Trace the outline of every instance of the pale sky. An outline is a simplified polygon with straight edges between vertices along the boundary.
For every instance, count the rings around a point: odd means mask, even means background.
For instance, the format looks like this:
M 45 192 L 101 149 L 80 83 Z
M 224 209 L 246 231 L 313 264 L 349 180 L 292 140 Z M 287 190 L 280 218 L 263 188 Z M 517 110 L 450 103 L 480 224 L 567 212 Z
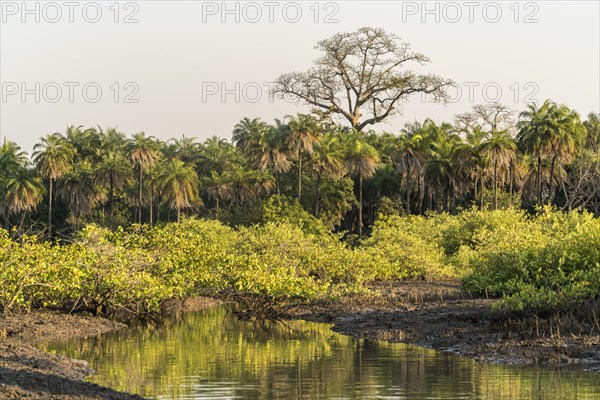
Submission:
M 251 2 L 155 1 L 40 2 L 28 1 L 24 10 L 22 1 L 1 1 L 0 60 L 1 101 L 0 106 L 0 134 L 22 146 L 28 153 L 40 136 L 65 129 L 67 125 L 115 127 L 129 134 L 142 131 L 162 139 L 187 135 L 202 139 L 215 135 L 229 139 L 234 125 L 243 117 L 261 117 L 265 122 L 309 109 L 268 97 L 269 84 L 281 73 L 306 70 L 320 54 L 313 48 L 318 40 L 365 26 L 380 27 L 399 36 L 433 61 L 427 67 L 411 66 L 415 72 L 434 72 L 457 82 L 462 93 L 455 92 L 453 102 L 447 105 L 427 103 L 416 95 L 403 109 L 403 115 L 373 129 L 397 132 L 406 122 L 429 117 L 437 121 L 451 120 L 453 115 L 470 110 L 470 106 L 496 100 L 518 111 L 528 102 L 549 99 L 569 105 L 583 116 L 600 110 L 600 9 L 598 1 L 470 2 L 345 1 Z

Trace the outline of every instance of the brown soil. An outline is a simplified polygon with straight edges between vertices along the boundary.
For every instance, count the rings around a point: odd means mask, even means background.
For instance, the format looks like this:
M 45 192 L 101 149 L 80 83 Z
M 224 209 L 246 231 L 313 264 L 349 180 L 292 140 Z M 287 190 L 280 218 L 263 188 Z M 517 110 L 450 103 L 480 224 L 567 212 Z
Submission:
M 357 296 L 344 299 L 338 302 L 313 304 L 299 308 L 289 317 L 324 322 L 333 323 L 335 331 L 357 337 L 407 343 L 449 352 L 486 362 L 510 364 L 559 366 L 600 372 L 600 326 L 586 325 L 565 317 L 515 319 L 501 318 L 493 313 L 491 307 L 497 300 L 470 297 L 461 292 L 458 284 L 451 282 L 396 282 L 392 283 L 373 284 L 372 288 L 381 291 L 381 296 Z

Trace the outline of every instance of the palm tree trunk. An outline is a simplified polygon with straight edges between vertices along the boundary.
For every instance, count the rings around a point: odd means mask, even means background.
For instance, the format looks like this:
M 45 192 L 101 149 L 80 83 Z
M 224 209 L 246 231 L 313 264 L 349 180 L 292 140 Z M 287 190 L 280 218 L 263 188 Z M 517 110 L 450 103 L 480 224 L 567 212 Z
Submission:
M 553 184 L 554 176 L 554 172 L 556 156 L 553 156 L 551 163 L 550 175 L 549 180 L 549 196 L 548 201 L 552 203 L 554 196 Z
M 157 224 L 160 220 L 160 206 L 161 198 L 160 193 L 161 192 L 157 193 L 157 197 L 156 214 L 156 218 Z
M 149 212 L 149 221 L 151 227 L 153 224 L 153 190 L 151 189 L 150 197 Z
M 50 179 L 49 186 L 49 197 L 48 218 L 48 239 L 52 239 L 52 207 L 53 187 L 53 181 L 54 180 Z
M 181 208 L 177 207 L 177 223 L 180 223 L 180 209 Z
M 428 208 L 429 210 L 433 210 L 434 209 L 433 200 L 433 190 L 430 189 L 432 188 L 428 188 Z
M 219 198 L 217 193 L 216 200 L 216 209 L 215 214 L 217 221 L 219 218 Z
M 111 223 L 114 214 L 113 210 L 114 198 L 114 174 L 112 170 L 109 175 L 109 212 L 111 219 Z
M 319 208 L 320 185 L 321 183 L 321 174 L 318 174 L 317 179 L 316 185 L 316 189 L 314 205 L 314 216 L 316 217 L 318 216 Z
M 480 202 L 479 209 L 482 210 L 483 210 L 484 206 L 484 180 L 483 171 L 481 172 L 480 187 Z
M 362 181 L 362 172 L 360 172 L 359 175 L 359 202 L 358 229 L 358 234 L 360 240 L 362 237 L 362 214 L 363 202 Z
M 537 179 L 538 187 L 538 194 L 537 198 L 538 200 L 538 204 L 541 204 L 542 202 L 542 191 L 541 172 L 541 158 L 542 157 L 538 156 Z
M 421 174 L 419 174 L 419 178 L 417 184 L 417 190 L 419 202 L 418 205 L 418 213 L 423 214 L 424 206 L 424 199 L 425 193 L 423 188 L 424 184 L 423 179 Z
M 298 150 L 298 199 L 299 203 L 301 202 L 302 182 L 302 157 L 301 150 Z
M 143 170 L 141 162 L 139 165 L 139 188 L 138 209 L 138 223 L 141 224 L 142 222 L 142 186 Z
M 19 222 L 19 228 L 18 226 L 19 231 L 23 231 L 22 230 L 26 216 L 26 213 L 24 212 L 22 212 L 21 215 Z
M 509 207 L 512 207 L 513 187 L 513 176 L 514 172 L 513 170 L 514 168 L 513 161 L 510 162 L 509 171 Z
M 410 196 L 412 187 L 411 187 L 410 168 L 410 163 L 408 163 L 407 168 L 407 183 L 406 202 L 406 214 L 410 216 Z
M 497 160 L 495 160 L 494 165 L 494 210 L 497 210 L 498 206 L 498 200 L 497 185 L 498 180 L 497 177 Z

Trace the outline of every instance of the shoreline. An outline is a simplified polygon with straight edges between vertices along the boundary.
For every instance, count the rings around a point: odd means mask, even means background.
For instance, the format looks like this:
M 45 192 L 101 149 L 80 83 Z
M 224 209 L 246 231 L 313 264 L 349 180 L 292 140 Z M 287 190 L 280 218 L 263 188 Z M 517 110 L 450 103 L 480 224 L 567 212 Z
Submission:
M 70 315 L 62 312 L 43 310 L 34 310 L 28 313 L 0 317 L 0 399 L 99 399 L 132 400 L 142 399 L 141 397 L 121 392 L 84 381 L 84 378 L 94 373 L 87 361 L 74 359 L 46 352 L 35 347 L 36 343 L 80 337 L 94 336 L 123 329 L 127 325 L 101 318 L 79 315 Z
M 48 310 L 39 309 L 26 313 L 0 316 L 0 399 L 50 399 L 71 400 L 94 399 L 129 400 L 141 400 L 140 396 L 119 391 L 84 381 L 86 377 L 95 373 L 88 362 L 50 353 L 34 347 L 40 343 L 95 336 L 125 329 L 128 325 L 103 318 Z M 169 305 L 169 313 L 194 311 L 219 302 L 204 298 L 193 298 L 182 302 L 174 302 Z
M 518 323 L 509 326 L 495 319 L 491 311 L 494 299 L 471 298 L 463 293 L 455 282 L 389 282 L 371 285 L 382 292 L 382 296 L 357 296 L 345 298 L 335 303 L 318 303 L 301 306 L 286 318 L 329 323 L 334 331 L 354 337 L 406 343 L 451 353 L 479 361 L 489 363 L 552 367 L 600 372 L 600 330 L 591 335 L 566 334 L 524 339 L 517 331 Z M 0 317 L 0 397 L 10 399 L 35 398 L 68 399 L 141 399 L 141 397 L 85 382 L 84 378 L 94 373 L 87 362 L 45 352 L 35 347 L 36 343 L 94 336 L 123 329 L 128 325 L 101 318 L 82 315 L 71 315 L 58 311 L 34 310 L 29 313 Z M 171 312 L 191 312 L 220 302 L 204 298 L 193 298 L 181 303 L 172 304 Z
M 358 338 L 380 340 L 405 343 L 446 352 L 486 363 L 525 366 L 551 367 L 594 372 L 600 372 L 600 330 L 594 330 L 592 334 L 578 334 L 566 331 L 552 334 L 554 320 L 537 320 L 539 332 L 524 332 L 525 327 L 529 328 L 536 323 L 526 319 L 505 320 L 493 315 L 491 308 L 498 299 L 472 298 L 462 293 L 458 284 L 451 282 L 395 282 L 371 285 L 383 292 L 381 297 L 370 298 L 361 296 L 344 300 L 336 304 L 318 304 L 300 307 L 288 316 L 291 318 L 330 323 L 334 331 Z

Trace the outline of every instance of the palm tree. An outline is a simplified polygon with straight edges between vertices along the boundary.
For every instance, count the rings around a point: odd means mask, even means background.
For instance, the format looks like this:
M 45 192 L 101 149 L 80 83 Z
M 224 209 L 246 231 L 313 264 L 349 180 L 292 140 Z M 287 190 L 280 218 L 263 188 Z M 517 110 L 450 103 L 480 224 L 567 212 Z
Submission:
M 473 181 L 473 199 L 476 200 L 479 192 L 480 201 L 479 208 L 483 209 L 483 198 L 485 182 L 485 172 L 489 162 L 488 154 L 481 150 L 489 134 L 481 129 L 477 127 L 466 132 L 464 150 L 462 157 L 464 161 L 462 164 L 462 173 L 468 179 Z
M 220 201 L 226 200 L 230 199 L 231 195 L 231 184 L 228 179 L 227 175 L 215 171 L 211 171 L 210 177 L 206 178 L 203 186 L 207 193 L 209 198 L 213 199 L 216 203 L 215 214 L 217 219 L 219 219 Z
M 263 132 L 268 128 L 268 124 L 263 122 L 258 118 L 251 119 L 244 117 L 240 122 L 236 124 L 233 131 L 233 135 L 232 140 L 236 147 L 243 152 L 246 152 L 251 139 L 259 135 Z
M 498 209 L 498 197 L 497 193 L 498 183 L 498 169 L 509 171 L 516 158 L 516 143 L 511 135 L 506 131 L 495 131 L 493 130 L 487 140 L 482 145 L 482 150 L 487 153 L 488 156 L 493 167 L 494 191 L 494 210 Z
M 289 129 L 287 133 L 286 142 L 291 153 L 293 153 L 298 162 L 298 201 L 301 202 L 302 186 L 302 161 L 303 153 L 312 154 L 314 144 L 318 143 L 320 136 L 320 129 L 317 120 L 313 117 L 309 115 L 297 114 L 296 118 L 292 116 L 287 116 Z
M 200 201 L 198 194 L 199 186 L 198 176 L 193 167 L 177 159 L 173 159 L 163 163 L 158 173 L 157 180 L 162 197 L 168 202 L 170 209 L 177 209 L 177 221 L 180 222 L 180 213 L 181 209 L 185 209 L 197 205 Z
M 92 127 L 92 128 L 83 129 L 83 126 L 68 126 L 64 137 L 74 150 L 73 165 L 86 160 L 95 163 L 97 160 L 97 149 L 101 147 L 102 143 L 102 129 L 98 127 L 98 129 Z
M 358 227 L 358 233 L 359 239 L 362 238 L 362 220 L 363 198 L 363 179 L 368 179 L 374 175 L 379 161 L 379 155 L 376 149 L 368 143 L 362 135 L 358 132 L 351 135 L 348 139 L 346 150 L 346 165 L 349 173 L 358 177 L 359 189 L 359 204 Z
M 125 154 L 126 142 L 126 136 L 112 128 L 110 128 L 101 134 L 102 138 L 101 146 L 97 151 L 97 157 L 99 161 L 97 168 L 97 175 L 101 183 L 108 184 L 108 203 L 110 216 L 114 217 L 114 191 L 123 189 L 128 180 L 131 170 L 130 165 Z
M 30 212 L 35 209 L 42 199 L 43 193 L 43 187 L 39 176 L 33 171 L 28 168 L 28 161 L 26 153 L 22 151 L 14 142 L 8 141 L 3 144 L 0 148 L 0 186 L 3 190 L 0 193 L 0 215 L 6 217 L 11 214 L 22 214 L 21 221 L 23 221 L 26 212 Z
M 196 142 L 196 138 L 192 137 L 187 137 L 183 135 L 178 139 L 171 139 L 169 142 L 169 146 L 170 158 L 176 158 L 182 161 L 186 164 L 193 165 L 197 165 L 200 152 L 200 144 Z
M 436 192 L 437 201 L 441 198 L 444 211 L 449 211 L 450 207 L 450 198 L 456 195 L 460 188 L 460 178 L 459 169 L 461 154 L 464 154 L 464 144 L 458 136 L 449 133 L 444 136 L 439 136 L 437 140 L 431 144 L 431 148 L 426 175 L 431 193 Z
M 33 211 L 42 200 L 43 192 L 43 188 L 40 177 L 32 170 L 25 168 L 19 168 L 16 172 L 5 184 L 5 198 L 4 202 L 8 213 L 16 214 Z
M 287 154 L 287 150 L 284 139 L 287 134 L 287 126 L 276 120 L 276 125 L 267 125 L 266 128 L 253 133 L 248 139 L 244 151 L 250 162 L 253 166 L 261 171 L 269 171 L 272 175 L 276 177 L 276 184 L 278 193 L 280 192 L 279 181 L 280 174 L 288 172 L 291 167 Z
M 138 177 L 138 217 L 137 221 L 140 225 L 142 221 L 143 174 L 145 168 L 153 168 L 160 157 L 159 144 L 152 136 L 146 137 L 144 131 L 133 135 L 130 145 L 130 159 L 134 165 L 137 165 L 139 174 Z
M 596 158 L 600 159 L 600 113 L 590 113 L 587 120 L 584 123 L 587 133 L 587 147 L 591 150 L 596 154 Z
M 204 141 L 199 148 L 199 161 L 198 169 L 199 175 L 210 175 L 210 173 L 214 171 L 220 173 L 229 168 L 234 164 L 243 162 L 243 158 L 234 146 L 225 139 L 214 136 Z
M 420 181 L 426 166 L 426 152 L 425 139 L 421 131 L 422 127 L 417 121 L 416 123 L 406 125 L 402 132 L 402 136 L 396 141 L 396 145 L 392 155 L 393 159 L 397 162 L 406 187 L 405 204 L 407 214 L 411 214 L 411 203 L 412 185 L 414 181 Z
M 68 210 L 74 216 L 79 217 L 89 215 L 98 201 L 97 188 L 94 182 L 94 169 L 90 161 L 82 161 L 73 167 L 70 171 L 63 175 L 57 183 L 57 194 L 67 205 Z
M 307 164 L 307 168 L 316 175 L 316 182 L 314 206 L 314 215 L 318 217 L 319 211 L 320 190 L 321 182 L 323 177 L 334 178 L 343 176 L 345 171 L 344 165 L 342 161 L 343 155 L 338 136 L 331 134 L 326 134 L 319 142 L 315 144 L 314 151 L 310 159 Z
M 55 133 L 41 139 L 41 143 L 35 144 L 33 157 L 42 178 L 49 180 L 48 221 L 48 238 L 52 237 L 52 213 L 53 185 L 56 180 L 60 178 L 71 170 L 73 166 L 74 149 L 65 139 L 60 133 Z
M 537 177 L 538 193 L 537 198 L 539 203 L 543 203 L 542 192 L 542 179 L 541 175 L 542 159 L 547 157 L 551 159 L 551 166 L 549 188 L 549 199 L 553 198 L 553 192 L 554 170 L 556 162 L 569 162 L 579 147 L 585 135 L 585 129 L 582 124 L 577 113 L 563 105 L 559 105 L 547 99 L 539 109 L 535 103 L 528 104 L 528 110 L 520 113 L 518 125 L 519 131 L 517 138 L 522 151 L 537 158 Z

